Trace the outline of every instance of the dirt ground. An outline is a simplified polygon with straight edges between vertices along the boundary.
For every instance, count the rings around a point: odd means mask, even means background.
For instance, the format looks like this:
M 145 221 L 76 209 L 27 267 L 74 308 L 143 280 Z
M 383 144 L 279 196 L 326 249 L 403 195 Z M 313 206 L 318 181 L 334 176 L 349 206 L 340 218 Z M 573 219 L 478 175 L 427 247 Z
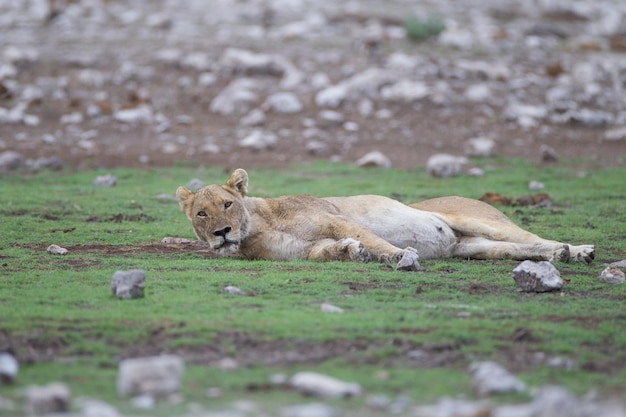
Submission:
M 626 69 L 619 28 L 609 35 L 590 34 L 586 44 L 580 38 L 579 28 L 591 27 L 598 15 L 546 4 L 538 9 L 527 2 L 450 2 L 358 1 L 340 5 L 330 2 L 219 1 L 210 10 L 200 2 L 99 0 L 60 1 L 58 13 L 50 19 L 45 1 L 35 0 L 3 6 L 4 17 L 0 22 L 0 50 L 4 51 L 4 63 L 13 65 L 17 74 L 0 76 L 0 108 L 21 110 L 35 118 L 0 123 L 0 150 L 16 151 L 28 158 L 57 157 L 73 168 L 166 166 L 180 161 L 228 167 L 280 167 L 286 164 L 321 159 L 352 162 L 374 149 L 384 153 L 394 166 L 407 169 L 423 164 L 435 153 L 463 155 L 465 141 L 478 136 L 496 140 L 496 154 L 542 161 L 541 145 L 548 145 L 562 158 L 583 158 L 601 166 L 625 166 L 626 141 L 604 139 L 605 130 L 621 126 L 626 118 L 623 99 L 607 95 L 626 81 Z M 419 58 L 421 63 L 407 75 L 431 86 L 444 83 L 447 89 L 443 101 L 430 98 L 406 102 L 383 100 L 376 94 L 368 98 L 375 113 L 360 110 L 364 100 L 348 100 L 333 110 L 342 114 L 342 123 L 327 122 L 319 114 L 325 109 L 315 104 L 315 77 L 326 79 L 329 86 L 370 68 L 388 67 L 390 56 L 397 52 Z M 285 114 L 263 108 L 264 97 L 278 89 L 279 76 L 270 72 L 240 74 L 221 65 L 220 56 L 230 47 L 285 58 L 305 74 L 301 85 L 292 88 L 304 107 L 295 114 Z M 595 93 L 570 96 L 573 108 L 605 111 L 612 116 L 599 122 L 556 122 L 547 116 L 524 126 L 502 115 L 510 101 L 545 105 L 547 89 L 561 85 L 568 76 L 575 90 L 578 74 L 587 70 L 593 74 L 582 80 L 591 84 Z M 235 78 L 248 75 L 263 84 L 258 100 L 251 107 L 265 110 L 265 121 L 256 127 L 242 126 L 242 114 L 220 114 L 210 110 L 212 100 Z M 459 27 L 475 38 L 485 35 L 468 48 L 434 39 L 415 43 L 401 33 L 406 12 L 441 15 L 450 28 Z M 253 150 L 240 146 L 238 142 L 254 128 L 275 133 L 279 139 L 271 149 Z M 149 106 L 155 116 L 148 121 L 129 123 L 114 120 L 115 110 Z M 489 68 L 504 64 L 504 75 L 495 76 L 487 70 L 460 71 L 460 62 L 478 63 Z M 467 100 L 467 88 L 483 84 L 490 88 L 487 98 Z M 323 151 L 311 151 L 311 140 L 325 144 Z M 174 51 L 180 58 L 162 59 L 164 51 Z M 607 77 L 606 64 L 610 62 L 617 78 Z M 201 55 L 206 60 L 195 63 L 190 57 Z M 488 20 L 486 35 L 479 22 Z

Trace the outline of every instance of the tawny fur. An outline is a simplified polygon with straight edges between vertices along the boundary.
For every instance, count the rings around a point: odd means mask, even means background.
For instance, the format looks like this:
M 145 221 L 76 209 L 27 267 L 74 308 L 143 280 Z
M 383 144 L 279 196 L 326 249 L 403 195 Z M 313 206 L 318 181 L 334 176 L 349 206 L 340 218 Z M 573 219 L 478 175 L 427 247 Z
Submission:
M 592 262 L 595 253 L 593 245 L 574 246 L 551 240 L 547 240 L 520 228 L 496 208 L 480 201 L 456 196 L 437 198 L 409 205 L 381 196 L 373 195 L 319 198 L 308 195 L 295 195 L 268 199 L 248 197 L 248 173 L 238 168 L 224 185 L 209 185 L 194 193 L 184 187 L 179 187 L 176 194 L 181 209 L 192 223 L 194 231 L 199 239 L 221 254 L 239 254 L 249 259 L 292 260 L 297 259 L 396 262 L 399 269 L 415 270 L 419 267 L 418 258 L 425 259 L 456 257 L 483 259 L 502 259 Z

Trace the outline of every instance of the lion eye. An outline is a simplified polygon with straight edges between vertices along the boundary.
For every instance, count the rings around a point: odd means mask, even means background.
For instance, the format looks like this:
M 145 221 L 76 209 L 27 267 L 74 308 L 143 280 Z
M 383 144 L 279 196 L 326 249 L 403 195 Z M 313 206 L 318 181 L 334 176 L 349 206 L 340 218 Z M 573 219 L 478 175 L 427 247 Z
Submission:
M 229 208 L 232 204 L 232 202 L 230 201 L 226 201 L 224 207 L 225 205 L 225 209 Z
M 198 217 L 208 217 L 206 212 L 203 209 L 201 212 L 200 210 L 197 214 Z

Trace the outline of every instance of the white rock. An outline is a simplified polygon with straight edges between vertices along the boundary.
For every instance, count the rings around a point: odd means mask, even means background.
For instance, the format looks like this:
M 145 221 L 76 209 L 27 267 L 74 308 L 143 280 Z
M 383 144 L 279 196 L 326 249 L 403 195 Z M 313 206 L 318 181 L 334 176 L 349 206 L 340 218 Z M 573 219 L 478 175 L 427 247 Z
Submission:
M 112 275 L 110 287 L 112 294 L 121 299 L 132 299 L 144 297 L 145 279 L 145 274 L 143 270 L 135 269 L 136 270 L 122 271 L 117 271 Z
M 11 353 L 7 352 L 0 352 L 0 383 L 13 383 L 16 381 L 19 370 L 19 364 L 17 360 Z
M 311 403 L 307 404 L 299 405 L 294 405 L 288 406 L 282 409 L 280 415 L 283 417 L 336 417 L 338 414 L 336 410 L 329 405 L 321 403 Z
M 393 101 L 397 101 L 406 103 L 410 103 L 421 100 L 429 96 L 430 92 L 430 88 L 422 82 L 405 79 L 388 86 L 381 88 L 381 97 L 386 100 Z
M 113 118 L 119 122 L 131 124 L 148 123 L 152 122 L 154 115 L 152 109 L 149 105 L 146 104 L 133 108 L 119 110 L 113 113 Z
M 45 386 L 31 386 L 26 388 L 24 392 L 26 401 L 26 408 L 28 412 L 37 415 L 43 415 L 55 413 L 65 413 L 69 411 L 71 399 L 71 393 L 69 387 L 65 384 L 59 382 L 55 382 Z
M 213 99 L 210 105 L 210 110 L 215 113 L 232 116 L 241 115 L 247 113 L 253 106 L 257 102 L 259 98 L 254 90 L 258 88 L 257 83 L 250 79 L 245 78 L 243 79 L 237 79 L 232 82 Z
M 416 414 L 417 417 L 468 417 L 491 416 L 489 403 L 488 404 L 483 401 L 476 402 L 460 399 L 446 398 L 442 398 L 435 404 L 431 405 L 419 406 L 415 408 Z
M 552 263 L 545 261 L 537 262 L 526 260 L 519 264 L 513 271 L 513 277 L 517 285 L 525 292 L 546 292 L 560 290 L 563 285 L 563 281 L 558 270 Z
M 49 253 L 59 255 L 64 255 L 68 253 L 68 251 L 67 249 L 62 247 L 55 244 L 53 244 L 48 246 L 47 251 Z
M 389 158 L 379 151 L 372 151 L 363 156 L 356 161 L 356 165 L 360 167 L 371 167 L 375 166 L 379 167 L 390 168 L 392 165 L 391 161 Z
M 338 307 L 327 302 L 323 302 L 320 307 L 321 311 L 325 313 L 343 313 L 344 311 L 342 308 Z
M 493 139 L 486 137 L 475 137 L 467 140 L 464 145 L 464 150 L 466 155 L 470 157 L 486 157 L 493 156 L 495 152 L 495 147 L 496 143 Z
M 225 293 L 235 295 L 244 296 L 247 294 L 236 286 L 229 286 L 231 285 L 224 287 L 223 290 Z
M 510 373 L 503 367 L 495 362 L 486 361 L 472 363 L 469 368 L 471 375 L 472 373 L 474 387 L 477 393 L 481 396 L 502 393 L 521 393 L 527 390 L 526 385 L 516 377 Z
M 325 88 L 318 92 L 315 97 L 315 104 L 319 107 L 325 107 L 336 108 L 340 105 L 347 99 L 348 95 L 348 90 L 347 86 L 343 85 L 333 85 Z
M 166 237 L 164 237 L 161 241 L 161 243 L 166 244 L 188 244 L 192 243 L 192 241 L 188 239 L 184 238 Z
M 4 171 L 13 170 L 25 165 L 26 161 L 22 155 L 16 152 L 12 151 L 7 151 L 0 153 L 0 172 Z
M 336 108 L 343 102 L 347 100 L 359 100 L 365 98 L 378 98 L 380 88 L 388 84 L 397 82 L 397 76 L 391 71 L 374 68 L 370 68 L 360 73 L 358 73 L 340 83 L 326 88 L 318 92 L 315 97 L 315 102 L 318 107 L 329 107 Z
M 117 179 L 114 175 L 108 174 L 109 175 L 97 176 L 96 178 L 92 183 L 92 185 L 96 186 L 111 187 L 115 186 L 117 183 Z
M 545 184 L 541 182 L 532 180 L 534 181 L 530 181 L 528 185 L 529 190 L 535 190 L 533 191 L 540 190 L 541 190 L 545 188 Z
M 185 56 L 181 61 L 181 67 L 186 68 L 194 69 L 198 71 L 206 71 L 211 69 L 213 60 L 204 52 L 193 52 Z
M 427 170 L 430 175 L 434 177 L 451 177 L 459 175 L 461 172 L 463 165 L 467 163 L 467 158 L 463 157 L 459 157 L 447 154 L 435 154 L 430 157 L 427 162 Z
M 323 398 L 343 398 L 361 395 L 362 391 L 361 386 L 356 383 L 345 382 L 329 376 L 314 372 L 299 372 L 290 378 L 290 383 L 293 388 L 306 395 L 311 395 Z
M 604 283 L 610 284 L 617 285 L 623 284 L 626 280 L 625 273 L 621 270 L 613 266 L 609 266 L 603 270 L 599 276 L 599 280 Z
M 504 118 L 509 121 L 516 121 L 523 127 L 529 127 L 536 124 L 538 120 L 542 120 L 547 117 L 548 113 L 546 106 L 538 105 L 533 105 L 518 103 L 511 103 L 504 109 L 503 114 Z
M 469 101 L 474 102 L 484 102 L 491 98 L 491 90 L 488 84 L 476 84 L 470 86 L 465 90 L 464 95 Z
M 288 92 L 279 92 L 272 95 L 268 97 L 263 106 L 267 109 L 270 109 L 278 113 L 288 113 L 288 114 L 301 112 L 303 108 L 302 104 L 295 94 Z
M 80 399 L 80 398 L 75 401 L 80 409 L 81 409 L 83 417 L 124 417 L 116 408 L 111 405 L 99 400 L 84 398 Z
M 156 356 L 122 360 L 119 365 L 117 387 L 119 395 L 124 396 L 148 395 L 156 397 L 167 397 L 180 391 L 184 369 L 184 362 L 180 357 L 173 355 Z
M 79 124 L 83 122 L 84 118 L 81 112 L 75 112 L 73 113 L 72 113 L 61 116 L 60 121 L 61 124 Z
M 260 109 L 257 108 L 252 110 L 247 114 L 240 119 L 240 124 L 244 126 L 259 126 L 264 124 L 266 120 L 265 113 Z
M 626 127 L 618 127 L 620 128 L 616 128 L 605 131 L 603 138 L 606 141 L 614 142 L 626 140 Z
M 239 146 L 244 148 L 248 148 L 259 151 L 264 150 L 271 149 L 275 147 L 279 138 L 274 133 L 259 130 L 255 130 L 240 141 L 239 142 Z
M 314 141 L 307 142 L 306 147 L 307 152 L 311 154 L 320 156 L 327 155 L 330 153 L 330 146 L 325 142 L 313 140 Z

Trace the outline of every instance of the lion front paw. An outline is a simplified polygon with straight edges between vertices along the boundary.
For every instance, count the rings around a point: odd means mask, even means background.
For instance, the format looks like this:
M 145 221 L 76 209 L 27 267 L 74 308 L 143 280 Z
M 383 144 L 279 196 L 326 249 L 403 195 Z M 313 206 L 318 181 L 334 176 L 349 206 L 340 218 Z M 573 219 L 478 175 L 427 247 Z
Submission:
M 579 246 L 572 246 L 570 249 L 570 261 L 582 262 L 586 264 L 591 264 L 595 257 L 595 245 L 581 245 Z
M 563 246 L 560 246 L 553 251 L 552 258 L 549 260 L 552 262 L 570 262 L 570 249 L 569 245 L 565 244 L 561 245 Z
M 372 258 L 370 253 L 365 247 L 362 242 L 351 238 L 345 238 L 338 242 L 341 246 L 341 251 L 348 254 L 351 261 L 360 262 L 370 262 Z
M 419 258 L 416 250 L 412 248 L 408 247 L 402 251 L 397 253 L 394 257 L 398 262 L 396 268 L 397 270 L 408 271 L 416 271 L 420 269 Z

